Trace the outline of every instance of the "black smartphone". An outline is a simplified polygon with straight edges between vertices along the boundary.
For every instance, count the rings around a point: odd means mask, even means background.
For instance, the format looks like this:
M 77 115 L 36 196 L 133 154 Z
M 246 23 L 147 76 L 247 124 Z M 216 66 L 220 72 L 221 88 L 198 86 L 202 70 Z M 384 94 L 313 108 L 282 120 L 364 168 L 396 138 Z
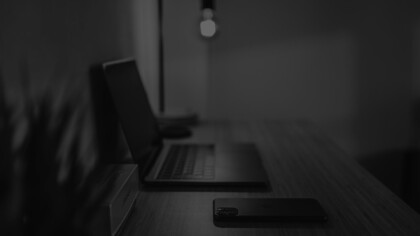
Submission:
M 316 199 L 308 198 L 221 198 L 213 200 L 213 217 L 215 222 L 279 222 L 324 222 L 328 219 L 327 215 L 321 205 Z

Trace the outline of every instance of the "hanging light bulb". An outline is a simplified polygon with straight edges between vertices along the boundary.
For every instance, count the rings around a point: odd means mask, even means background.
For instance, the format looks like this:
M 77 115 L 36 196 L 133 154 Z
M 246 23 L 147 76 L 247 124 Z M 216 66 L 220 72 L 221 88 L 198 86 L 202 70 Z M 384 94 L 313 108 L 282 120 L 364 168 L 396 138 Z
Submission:
M 203 0 L 202 3 L 202 14 L 200 24 L 200 33 L 202 37 L 207 38 L 211 38 L 216 35 L 218 27 L 216 22 L 214 18 L 214 4 L 212 0 Z

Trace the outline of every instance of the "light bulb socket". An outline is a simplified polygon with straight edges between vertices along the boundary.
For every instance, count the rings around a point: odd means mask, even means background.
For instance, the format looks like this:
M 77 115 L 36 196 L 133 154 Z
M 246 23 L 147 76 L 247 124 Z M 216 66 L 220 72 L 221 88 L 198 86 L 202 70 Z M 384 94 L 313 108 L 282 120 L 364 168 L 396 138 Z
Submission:
M 215 5 L 214 0 L 202 0 L 202 9 L 210 9 L 214 10 L 215 9 Z

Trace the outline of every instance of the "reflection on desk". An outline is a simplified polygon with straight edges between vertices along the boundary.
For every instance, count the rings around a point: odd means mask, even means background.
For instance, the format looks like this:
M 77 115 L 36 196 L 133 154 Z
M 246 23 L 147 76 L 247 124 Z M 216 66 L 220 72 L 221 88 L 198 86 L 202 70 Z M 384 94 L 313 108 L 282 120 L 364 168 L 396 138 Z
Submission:
M 301 122 L 208 122 L 195 127 L 193 136 L 184 140 L 187 142 L 191 140 L 221 142 L 254 142 L 258 146 L 264 166 L 270 179 L 272 189 L 268 192 L 224 191 L 201 190 L 165 191 L 141 190 L 134 212 L 123 230 L 122 235 L 420 235 L 420 216 L 413 210 L 348 156 L 318 129 L 309 123 Z M 259 198 L 270 197 L 304 197 L 317 198 L 329 216 L 329 222 L 320 224 L 310 223 L 282 223 L 256 226 L 227 228 L 214 226 L 212 215 L 212 201 L 216 198 L 228 198 L 231 197 Z

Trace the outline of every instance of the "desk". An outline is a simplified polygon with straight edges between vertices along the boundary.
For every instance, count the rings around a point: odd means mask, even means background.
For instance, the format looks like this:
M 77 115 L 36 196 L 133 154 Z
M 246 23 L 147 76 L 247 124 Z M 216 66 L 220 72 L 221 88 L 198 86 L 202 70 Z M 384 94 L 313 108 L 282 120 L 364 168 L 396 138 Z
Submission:
M 312 125 L 304 122 L 262 122 L 258 123 L 238 122 L 219 122 L 203 124 L 195 128 L 193 137 L 186 140 L 225 142 L 255 142 L 258 147 L 273 189 L 268 192 L 174 191 L 141 191 L 134 212 L 124 228 L 122 235 L 230 235 L 385 235 L 420 235 L 420 216 L 395 195 L 348 156 L 318 129 Z M 253 228 L 223 228 L 215 226 L 212 219 L 212 199 L 222 197 L 312 197 L 318 199 L 331 219 L 325 224 L 281 224 L 276 226 Z

